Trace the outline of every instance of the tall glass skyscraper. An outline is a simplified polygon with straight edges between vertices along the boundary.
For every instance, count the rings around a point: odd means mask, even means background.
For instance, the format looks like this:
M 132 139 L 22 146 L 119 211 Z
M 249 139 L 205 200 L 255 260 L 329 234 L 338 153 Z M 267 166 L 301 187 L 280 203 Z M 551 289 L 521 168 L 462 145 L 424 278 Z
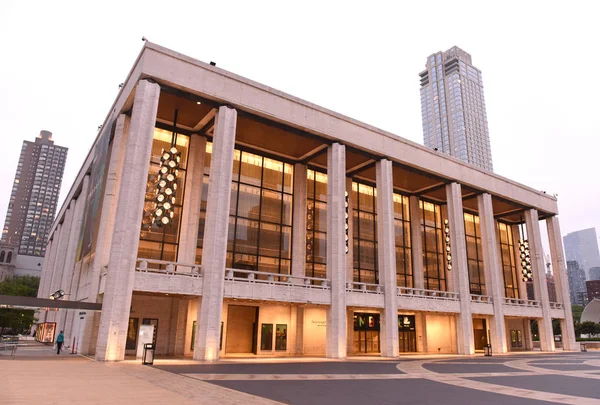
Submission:
M 44 256 L 47 238 L 53 222 L 60 190 L 68 149 L 54 144 L 52 140 L 52 132 L 42 130 L 34 142 L 24 140 L 9 201 L 2 237 L 2 243 L 18 248 L 19 255 Z
M 428 57 L 426 64 L 426 70 L 420 73 L 421 83 L 420 93 L 421 97 L 422 120 L 425 145 L 487 170 L 493 171 L 489 134 L 482 82 L 481 71 L 472 65 L 471 55 L 455 46 L 444 52 L 438 52 Z
M 600 252 L 598 246 L 598 240 L 595 228 L 589 228 L 583 230 L 572 232 L 563 237 L 566 260 L 569 261 L 576 261 L 581 269 L 585 272 L 586 278 L 591 280 L 589 271 L 593 267 L 600 267 Z

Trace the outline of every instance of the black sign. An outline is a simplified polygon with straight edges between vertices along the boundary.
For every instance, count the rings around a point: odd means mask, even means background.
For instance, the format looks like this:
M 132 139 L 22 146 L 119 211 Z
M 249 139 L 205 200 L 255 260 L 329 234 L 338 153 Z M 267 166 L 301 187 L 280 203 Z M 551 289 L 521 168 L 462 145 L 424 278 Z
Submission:
M 373 330 L 380 331 L 380 315 L 371 313 L 354 313 L 354 330 Z
M 409 330 L 414 331 L 415 329 L 415 316 L 413 315 L 398 315 L 398 328 L 400 331 L 405 330 Z

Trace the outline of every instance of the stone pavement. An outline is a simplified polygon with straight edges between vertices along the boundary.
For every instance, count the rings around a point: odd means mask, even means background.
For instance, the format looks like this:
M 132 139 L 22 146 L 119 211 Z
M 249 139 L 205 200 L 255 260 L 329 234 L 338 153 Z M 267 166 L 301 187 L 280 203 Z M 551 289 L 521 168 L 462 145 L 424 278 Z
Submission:
M 429 404 L 452 405 L 477 404 L 520 405 L 570 404 L 583 405 L 600 404 L 600 353 L 523 353 L 491 357 L 475 356 L 405 356 L 395 359 L 369 358 L 353 358 L 343 361 L 324 359 L 231 359 L 213 363 L 204 363 L 186 359 L 157 360 L 154 366 L 141 366 L 139 359 L 116 363 L 95 362 L 82 356 L 66 354 L 56 355 L 51 347 L 40 346 L 21 349 L 14 360 L 9 357 L 0 357 L 0 405 L 41 403 L 48 405 L 92 404 L 113 405 L 140 403 L 147 405 L 171 403 L 186 405 L 193 404 L 253 405 L 257 404 L 332 405 Z
M 57 356 L 50 348 L 37 348 L 35 354 L 20 350 L 14 360 L 4 356 L 0 357 L 0 405 L 25 404 L 64 405 L 77 405 L 82 404 L 115 405 L 139 403 L 146 405 L 161 405 L 168 404 L 193 405 L 211 404 L 252 405 L 259 404 L 274 405 L 280 403 L 259 397 L 145 366 L 137 362 L 109 363 L 95 362 L 77 355 L 62 354 Z

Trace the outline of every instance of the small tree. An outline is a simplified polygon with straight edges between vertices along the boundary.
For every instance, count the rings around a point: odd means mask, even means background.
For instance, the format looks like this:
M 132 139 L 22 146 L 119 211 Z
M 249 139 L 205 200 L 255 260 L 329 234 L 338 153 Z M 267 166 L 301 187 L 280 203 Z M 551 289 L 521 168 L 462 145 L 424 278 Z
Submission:
M 578 332 L 581 336 L 581 334 L 595 335 L 600 333 L 600 324 L 594 322 L 588 321 L 580 323 L 580 324 L 578 328 Z
M 0 295 L 23 296 L 36 298 L 39 286 L 40 277 L 26 276 L 15 276 L 0 282 Z M 28 329 L 35 321 L 33 310 L 12 309 L 2 308 L 0 311 L 0 335 L 4 334 L 5 329 L 10 329 L 14 333 L 22 332 Z

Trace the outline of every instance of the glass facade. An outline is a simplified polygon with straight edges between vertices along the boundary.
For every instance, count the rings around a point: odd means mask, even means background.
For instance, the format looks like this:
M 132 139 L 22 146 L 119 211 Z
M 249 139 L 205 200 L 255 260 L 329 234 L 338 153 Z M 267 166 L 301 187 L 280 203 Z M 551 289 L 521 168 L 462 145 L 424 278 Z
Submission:
M 498 221 L 499 242 L 500 244 L 503 275 L 504 281 L 505 297 L 510 298 L 520 298 L 518 284 L 518 278 L 517 269 L 515 261 L 514 244 L 511 226 Z
M 423 256 L 424 278 L 424 288 L 432 290 L 446 291 L 447 287 L 446 283 L 445 258 L 443 244 L 443 223 L 441 217 L 441 208 L 439 205 L 424 201 L 420 201 L 421 215 Z
M 394 193 L 393 197 L 394 207 L 395 246 L 396 262 L 397 286 L 413 288 L 413 279 L 411 255 L 410 228 L 409 198 L 400 194 Z
M 355 282 L 362 282 L 376 284 L 378 283 L 377 252 L 376 208 L 376 190 L 374 187 L 360 183 L 352 182 L 353 251 L 353 278 Z
M 287 163 L 236 149 L 234 153 L 233 172 L 227 254 L 227 267 L 232 268 L 287 274 L 290 272 L 292 222 L 293 182 L 293 166 Z
M 189 137 L 178 133 L 176 147 L 182 153 L 177 181 L 178 187 L 174 207 L 174 215 L 171 226 L 157 227 L 151 219 L 155 208 L 155 200 L 157 191 L 156 182 L 156 176 L 160 167 L 162 150 L 171 149 L 172 135 L 171 131 L 155 128 L 152 146 L 151 157 L 147 181 L 146 193 L 140 235 L 140 242 L 138 250 L 138 257 L 141 258 L 170 261 L 176 261 L 179 241 L 179 234 L 186 173 Z
M 479 217 L 468 213 L 464 213 L 465 234 L 467 251 L 467 257 L 469 273 L 470 290 L 471 294 L 482 295 L 486 295 L 485 276 L 484 270 L 483 255 L 481 243 L 481 235 Z
M 327 233 L 327 175 L 317 171 L 309 169 L 307 172 L 307 215 L 306 250 L 306 276 L 311 277 L 326 278 Z

